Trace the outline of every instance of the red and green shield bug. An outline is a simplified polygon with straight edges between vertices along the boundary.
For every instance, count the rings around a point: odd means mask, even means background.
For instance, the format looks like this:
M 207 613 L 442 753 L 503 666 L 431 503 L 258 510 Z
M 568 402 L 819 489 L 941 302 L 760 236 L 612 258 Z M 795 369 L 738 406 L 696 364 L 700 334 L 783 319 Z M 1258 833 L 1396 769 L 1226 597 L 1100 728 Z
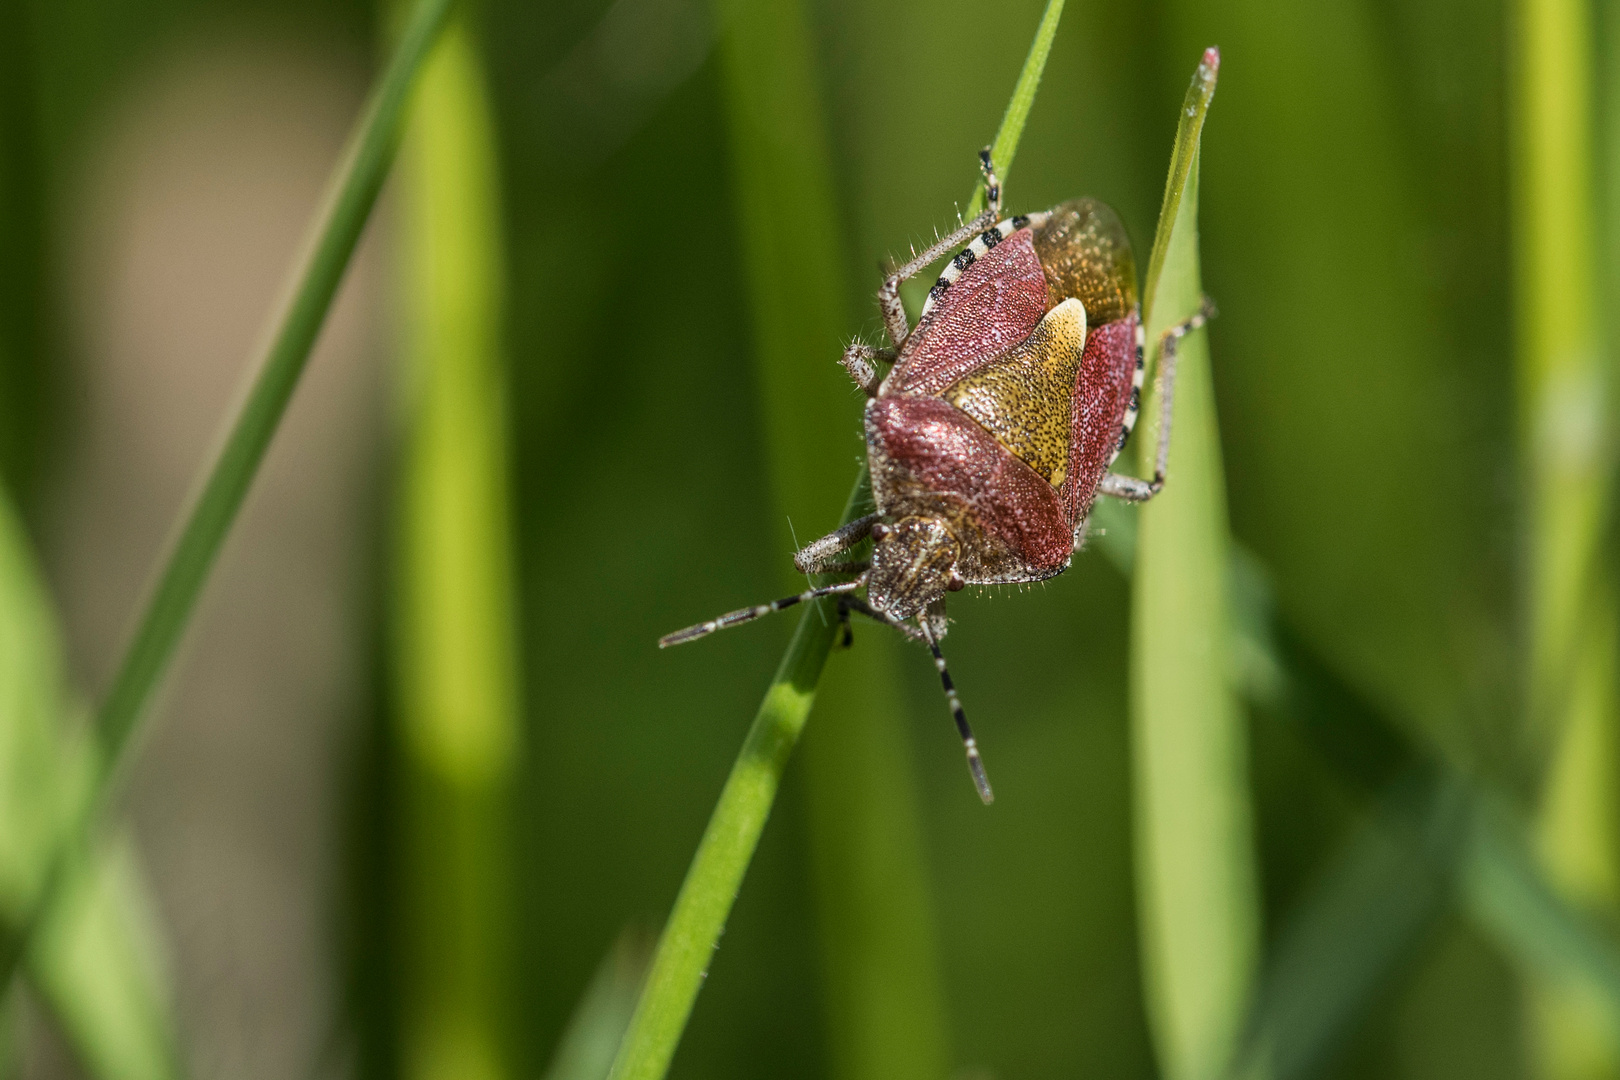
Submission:
M 930 648 L 982 800 L 993 801 L 982 761 L 939 646 L 946 632 L 945 595 L 969 585 L 1035 582 L 1061 574 L 1084 541 L 1091 506 L 1099 494 L 1142 503 L 1162 490 L 1168 454 L 1177 341 L 1211 317 L 1210 305 L 1163 334 L 1158 374 L 1162 412 L 1154 477 L 1147 481 L 1109 471 L 1136 423 L 1144 374 L 1144 340 L 1131 244 L 1117 215 L 1097 199 L 1079 198 L 1042 212 L 999 220 L 1000 192 L 988 148 L 980 153 L 989 208 L 889 274 L 877 294 L 892 350 L 851 344 L 840 362 L 866 394 L 865 434 L 875 511 L 800 549 L 793 560 L 800 573 L 845 575 L 850 579 L 721 616 L 661 638 L 660 647 L 681 643 L 821 596 L 836 596 L 847 645 L 851 611 L 897 627 Z M 932 286 L 915 327 L 909 325 L 899 294 L 900 284 L 964 243 Z M 871 538 L 870 560 L 849 561 L 849 549 Z M 875 364 L 893 363 L 885 376 Z

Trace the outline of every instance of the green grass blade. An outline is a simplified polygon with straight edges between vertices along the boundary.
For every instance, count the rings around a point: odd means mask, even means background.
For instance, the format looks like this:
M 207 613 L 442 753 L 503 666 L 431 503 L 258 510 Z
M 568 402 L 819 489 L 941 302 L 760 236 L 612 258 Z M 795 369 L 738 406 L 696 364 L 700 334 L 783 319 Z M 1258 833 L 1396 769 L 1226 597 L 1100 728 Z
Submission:
M 418 67 L 443 22 L 451 0 L 422 0 L 389 66 L 369 102 L 337 172 L 314 233 L 313 242 L 294 279 L 294 289 L 250 389 L 172 547 L 96 720 L 99 739 L 98 774 L 83 806 L 77 809 L 64 847 L 74 844 L 96 812 L 146 704 L 173 655 L 202 587 L 283 414 L 392 161 L 404 102 Z M 19 920 L 0 942 L 0 982 L 10 981 L 41 912 L 36 910 Z M 65 880 L 67 856 L 59 851 L 47 876 L 41 903 L 49 905 Z
M 57 895 L 27 953 L 27 973 L 89 1076 L 160 1080 L 180 1075 L 169 989 L 149 920 L 142 918 L 151 907 L 134 868 L 132 847 L 121 838 L 84 853 L 77 845 L 61 868 Z M 15 941 L 51 881 L 63 834 L 94 773 L 89 744 L 68 738 L 58 628 L 20 522 L 0 490 L 0 918 Z
M 174 542 L 96 719 L 109 770 L 115 767 L 190 618 L 196 600 L 292 396 L 392 162 L 406 99 L 419 67 L 445 19 L 451 0 L 421 0 L 397 49 L 367 105 L 336 172 L 307 250 L 293 278 L 294 286 L 248 392 Z
M 734 899 L 773 804 L 787 760 L 803 729 L 832 644 L 836 624 L 823 604 L 815 604 L 803 614 L 727 780 L 663 932 L 645 988 L 611 1074 L 614 1080 L 658 1080 L 669 1067 Z M 731 119 L 736 153 L 747 155 L 764 147 L 781 156 L 770 171 L 777 176 L 805 160 L 805 129 L 778 120 L 778 108 L 804 109 L 803 84 L 794 89 L 795 70 L 808 79 L 807 39 L 792 29 L 798 19 L 770 10 L 741 5 L 719 12 L 726 31 L 721 43 L 722 64 L 734 84 L 727 105 L 741 113 Z M 747 182 L 750 171 L 772 166 L 745 156 L 738 164 L 745 244 L 754 246 L 749 258 L 774 269 L 787 263 L 772 246 L 804 225 L 793 218 L 803 209 L 811 223 L 831 218 L 817 206 L 773 205 L 765 192 L 780 190 Z M 764 353 L 778 347 L 791 356 L 796 346 L 784 333 L 802 318 L 803 297 L 784 305 L 777 290 L 763 290 L 753 281 L 757 345 Z M 797 484 L 793 474 L 823 470 L 825 459 L 804 460 L 772 454 L 778 498 L 791 499 L 823 482 L 810 475 Z M 764 379 L 768 414 L 774 418 L 816 413 L 785 394 L 773 404 L 769 368 Z M 1020 82 L 1031 96 L 1052 39 L 1049 30 L 1028 57 Z M 1007 110 L 1005 156 L 996 160 L 1003 169 L 1010 166 L 1028 106 Z M 840 522 L 868 512 L 871 502 L 869 480 L 863 467 Z M 779 445 L 801 447 L 820 437 L 797 426 L 771 431 Z M 810 296 L 841 309 L 843 300 L 820 279 Z M 805 172 L 798 180 L 812 189 L 826 182 Z M 747 92 L 757 86 L 767 91 L 751 97 Z M 757 142 L 746 138 L 751 130 L 762 137 Z M 837 274 L 830 259 L 824 272 Z
M 25 964 L 29 980 L 51 1010 L 87 1075 L 104 1080 L 171 1080 L 184 1076 L 164 958 L 156 945 L 159 939 L 155 910 L 137 866 L 135 846 L 128 835 L 106 839 L 70 868 L 57 900 L 37 929 Z
M 1558 986 L 1565 993 L 1561 1000 L 1571 1011 L 1563 1018 L 1581 1026 L 1572 1030 L 1579 1037 L 1620 1040 L 1620 946 L 1599 925 L 1561 896 L 1542 868 L 1527 836 L 1499 799 L 1480 798 L 1463 865 L 1461 888 L 1468 911 L 1477 922 L 1545 986 Z
M 392 666 L 401 757 L 400 774 L 402 1022 L 404 1069 L 411 1077 L 495 1080 L 511 1073 L 505 1003 L 510 991 L 510 810 L 520 730 L 503 365 L 499 345 L 504 289 L 495 137 L 480 58 L 464 20 L 453 20 L 423 66 L 401 157 L 404 344 L 410 430 L 400 476 Z
M 1005 186 L 1024 127 L 1034 102 L 1063 11 L 1064 0 L 1048 0 L 1047 4 L 992 146 L 992 160 L 1001 183 Z M 982 182 L 970 200 L 965 216 L 971 218 L 984 210 L 986 197 Z
M 602 961 L 565 1027 L 544 1080 L 606 1080 L 615 1054 L 628 1027 L 647 973 L 652 943 L 633 931 L 625 931 L 619 938 Z
M 1229 556 L 1221 457 L 1205 334 L 1185 337 L 1180 352 L 1169 478 L 1163 493 L 1142 508 L 1133 581 L 1131 688 L 1139 918 L 1149 1016 L 1163 1073 L 1172 1080 L 1209 1076 L 1226 1064 L 1258 964 L 1259 918 L 1247 777 L 1245 720 L 1230 686 L 1230 619 L 1227 592 Z M 1192 80 L 1178 133 L 1147 282 L 1145 319 L 1151 351 L 1165 328 L 1197 311 L 1201 302 L 1197 232 L 1199 134 L 1213 89 L 1218 57 L 1211 49 Z M 1151 428 L 1140 437 L 1142 459 L 1150 470 L 1156 432 Z M 1157 393 L 1142 406 L 1145 417 L 1157 417 Z
M 1620 913 L 1620 839 L 1614 823 L 1620 708 L 1612 663 L 1620 628 L 1614 583 L 1600 564 L 1599 548 L 1613 477 L 1611 375 L 1602 350 L 1598 311 L 1593 145 L 1592 7 L 1577 0 L 1520 0 L 1517 11 L 1512 208 L 1519 403 L 1527 513 L 1529 647 L 1526 708 L 1530 747 L 1549 758 L 1538 821 L 1538 846 L 1550 876 L 1567 899 L 1595 912 Z M 1620 1073 L 1620 1040 L 1591 1018 L 1598 1007 L 1580 987 L 1537 984 L 1528 997 L 1531 1057 L 1548 1080 Z
M 1273 1080 L 1298 1080 L 1315 1075 L 1376 994 L 1411 955 L 1417 942 L 1449 907 L 1451 872 L 1462 846 L 1467 817 L 1458 786 L 1438 783 L 1433 773 L 1416 773 L 1384 794 L 1371 818 L 1363 823 L 1282 927 L 1246 1026 L 1243 1047 L 1229 1075 L 1236 1077 L 1268 1076 Z

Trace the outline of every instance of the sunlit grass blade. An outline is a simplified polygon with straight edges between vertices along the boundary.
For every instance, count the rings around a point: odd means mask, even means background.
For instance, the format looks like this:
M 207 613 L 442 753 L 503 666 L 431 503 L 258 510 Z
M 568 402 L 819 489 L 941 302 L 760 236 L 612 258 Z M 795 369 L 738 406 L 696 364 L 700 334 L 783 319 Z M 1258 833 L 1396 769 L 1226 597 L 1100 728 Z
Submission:
M 158 947 L 156 912 L 136 863 L 135 847 L 129 835 L 104 840 L 70 871 L 56 901 L 34 935 L 26 963 L 28 978 L 57 1019 L 76 1056 L 90 1076 L 112 1080 L 176 1080 L 184 1074 L 165 959 Z
M 1564 1018 L 1581 1026 L 1572 1030 L 1577 1038 L 1599 1037 L 1605 1042 L 1620 1039 L 1620 946 L 1606 930 L 1563 898 L 1540 866 L 1525 832 L 1499 798 L 1479 798 L 1463 867 L 1461 889 L 1471 916 L 1545 986 L 1560 987 L 1564 1005 L 1573 1011 Z
M 652 942 L 639 932 L 625 931 L 615 942 L 598 967 L 563 1032 L 543 1080 L 605 1080 L 635 1008 L 650 963 Z
M 249 390 L 163 564 L 96 721 L 99 774 L 84 805 L 76 809 L 66 844 L 73 844 L 96 813 L 147 704 L 174 653 L 204 583 L 289 402 L 392 161 L 405 100 L 419 66 L 445 18 L 451 0 L 423 0 L 415 10 L 401 42 L 370 99 L 335 175 L 308 249 L 293 278 L 293 288 Z M 30 911 L 0 942 L 0 983 L 14 972 L 39 911 Z M 64 855 L 58 854 L 44 886 L 47 905 L 62 881 Z
M 1449 907 L 1451 872 L 1465 832 L 1466 804 L 1459 786 L 1436 784 L 1434 775 L 1423 773 L 1388 791 L 1372 816 L 1357 829 L 1317 883 L 1284 924 L 1262 978 L 1231 1077 L 1299 1080 L 1316 1074 L 1396 971 L 1410 962 L 1418 942 Z
M 406 99 L 419 67 L 442 24 L 452 0 L 421 0 L 389 65 L 371 97 L 339 165 L 304 256 L 293 277 L 293 288 L 243 403 L 230 425 L 225 440 L 183 522 L 96 719 L 109 768 L 114 767 L 185 629 L 198 596 L 292 396 L 392 162 Z
M 837 258 L 817 245 L 806 250 L 821 261 L 793 268 L 789 260 L 802 249 L 775 250 L 773 246 L 822 221 L 831 224 L 830 201 L 804 207 L 773 201 L 807 188 L 812 199 L 831 200 L 823 151 L 816 144 L 819 120 L 809 129 L 783 122 L 774 110 L 783 106 L 802 116 L 810 100 L 808 39 L 796 14 L 737 5 L 717 12 L 722 25 L 721 60 L 728 91 L 745 247 L 758 270 L 773 272 L 785 267 L 812 280 L 808 297 L 763 288 L 756 271 L 751 280 L 757 348 L 766 356 L 795 356 L 806 344 L 788 336 L 808 318 L 812 327 L 831 327 L 812 339 L 825 347 L 837 340 L 837 323 L 824 312 L 807 315 L 804 305 L 820 302 L 839 312 L 844 300 L 828 283 L 838 280 Z M 785 765 L 806 721 L 836 630 L 836 620 L 817 602 L 802 616 L 724 787 L 659 942 L 647 984 L 612 1070 L 614 1080 L 656 1080 L 667 1072 L 733 902 L 774 801 Z M 788 395 L 792 376 L 769 365 L 763 378 L 771 429 L 774 488 L 784 510 L 825 483 L 814 475 L 831 458 L 799 459 L 802 449 L 828 437 L 806 419 L 827 414 Z M 1048 7 L 1048 29 L 1026 60 L 1021 84 L 1030 95 L 1045 61 L 1060 2 Z M 1009 109 L 995 144 L 1006 149 L 997 164 L 1009 168 L 1028 109 Z M 869 480 L 863 467 L 840 520 L 845 523 L 871 508 Z M 826 508 L 811 505 L 812 520 Z
M 151 908 L 135 869 L 132 847 L 123 839 L 102 842 L 86 853 L 76 844 L 68 861 L 61 865 L 56 901 L 40 924 L 27 954 L 27 973 L 89 1076 L 101 1078 L 128 1077 L 134 1080 L 165 1080 L 180 1073 L 170 992 L 147 914 Z M 62 835 L 94 772 L 87 742 L 71 736 L 56 622 L 20 523 L 0 490 L 0 918 L 13 938 L 38 904 L 59 854 Z
M 1162 1073 L 1173 1080 L 1205 1076 L 1225 1065 L 1258 967 L 1259 917 L 1247 776 L 1245 719 L 1230 686 L 1230 618 L 1226 585 L 1229 560 L 1224 485 L 1206 338 L 1197 332 L 1180 343 L 1168 481 L 1162 493 L 1142 509 L 1133 577 L 1131 700 L 1139 920 L 1148 1011 Z M 1182 114 L 1147 279 L 1145 319 L 1151 353 L 1167 328 L 1199 311 L 1201 300 L 1197 230 L 1199 137 L 1215 83 L 1218 54 L 1209 49 L 1193 78 Z M 1152 426 L 1140 436 L 1140 461 L 1151 475 L 1157 432 Z M 1157 418 L 1158 393 L 1144 402 L 1143 416 Z
M 1005 111 L 995 141 L 991 144 L 992 160 L 1000 181 L 1005 186 L 1024 127 L 1034 102 L 1063 11 L 1064 0 L 1048 0 L 1021 72 Z M 986 193 L 981 182 L 969 201 L 965 216 L 970 218 L 982 211 L 986 204 Z
M 1613 483 L 1612 371 L 1603 351 L 1598 299 L 1593 134 L 1592 6 L 1577 0 L 1521 0 L 1516 9 L 1512 212 L 1516 341 L 1527 553 L 1528 664 L 1526 674 L 1527 747 L 1548 765 L 1539 810 L 1537 846 L 1550 876 L 1566 898 L 1596 913 L 1620 914 L 1620 830 L 1616 830 L 1620 701 L 1613 663 L 1620 625 L 1615 588 L 1598 549 Z M 1529 994 L 1530 1053 L 1539 1074 L 1549 1080 L 1565 1080 L 1620 1073 L 1620 1039 L 1592 1019 L 1598 1007 L 1577 986 L 1539 985 Z
M 520 734 L 504 380 L 499 344 L 504 293 L 495 135 L 479 56 L 465 21 L 453 20 L 423 67 L 402 152 L 403 345 L 409 431 L 401 472 L 394 574 L 393 672 L 401 761 L 399 935 L 404 1069 L 409 1077 L 493 1080 L 510 1074 L 506 1000 L 512 984 L 508 944 L 511 932 L 510 807 Z

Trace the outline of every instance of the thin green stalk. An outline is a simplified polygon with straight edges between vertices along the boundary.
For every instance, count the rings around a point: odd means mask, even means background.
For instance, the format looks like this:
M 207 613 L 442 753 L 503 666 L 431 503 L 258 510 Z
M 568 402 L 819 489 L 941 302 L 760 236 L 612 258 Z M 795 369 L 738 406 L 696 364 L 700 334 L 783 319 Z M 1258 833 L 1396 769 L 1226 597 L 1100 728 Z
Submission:
M 1049 0 L 1046 7 L 992 146 L 992 160 L 1001 183 L 1005 186 L 1022 132 L 1034 102 L 1064 7 L 1064 0 Z M 970 199 L 966 215 L 970 219 L 985 208 L 986 193 L 981 182 Z
M 718 5 L 717 21 L 726 28 L 719 50 L 736 206 L 749 299 L 777 549 L 824 531 L 844 481 L 824 464 L 850 454 L 856 414 L 847 377 L 830 361 L 848 322 L 849 286 L 809 25 L 799 4 Z M 836 1080 L 935 1080 L 946 1072 L 950 1049 L 916 795 L 903 704 L 886 635 L 865 633 L 860 648 L 839 656 L 818 686 L 811 736 L 802 753 L 811 870 L 815 891 L 829 1075 Z M 783 560 L 783 591 L 801 588 Z
M 518 671 L 508 486 L 504 379 L 499 342 L 504 292 L 495 136 L 479 54 L 465 20 L 455 19 L 424 64 L 401 160 L 404 351 L 410 432 L 401 475 L 392 634 L 400 754 L 401 882 L 398 902 L 404 1075 L 415 1080 L 497 1080 L 511 1074 L 507 1002 L 510 992 L 510 805 L 520 737 Z
M 1613 471 L 1608 396 L 1612 382 L 1601 350 L 1597 300 L 1592 131 L 1591 6 L 1578 0 L 1523 0 L 1517 5 L 1519 60 L 1516 80 L 1514 226 L 1518 375 L 1528 517 L 1528 733 L 1536 752 L 1548 754 L 1537 829 L 1540 852 L 1551 879 L 1568 899 L 1589 910 L 1613 912 L 1620 903 L 1620 851 L 1613 820 L 1616 798 L 1617 699 L 1613 659 L 1620 628 L 1615 589 L 1598 556 Z M 1532 1061 L 1538 1075 L 1555 1080 L 1620 1075 L 1620 1048 L 1589 987 L 1538 980 L 1529 999 Z
M 46 911 L 26 953 L 28 980 L 50 1010 L 88 1077 L 169 1080 L 182 1074 L 170 994 L 153 928 L 144 917 L 153 909 L 136 869 L 130 837 L 118 834 L 81 851 L 64 868 L 56 902 Z M 68 721 L 74 711 L 64 684 L 58 623 L 23 529 L 0 484 L 0 922 L 16 927 L 37 907 L 60 842 L 92 774 L 90 747 Z
M 735 897 L 775 799 L 783 771 L 805 723 L 832 644 L 837 623 L 819 602 L 803 614 L 723 789 L 661 937 L 648 980 L 611 1073 L 613 1080 L 658 1080 L 667 1072 Z M 770 137 L 746 144 L 779 156 L 773 167 L 779 173 L 818 149 L 803 146 L 804 131 L 772 121 L 784 99 L 771 93 L 751 97 L 732 94 L 733 133 L 761 124 Z M 1010 166 L 1050 44 L 1062 0 L 1051 0 L 1036 43 L 1025 63 L 1019 83 L 1025 104 L 1008 110 L 994 145 L 1005 150 L 995 159 L 1003 171 Z M 803 226 L 797 205 L 772 206 L 760 197 L 765 188 L 741 183 L 744 219 L 772 223 L 744 241 L 765 248 Z M 755 292 L 757 334 L 763 349 L 803 318 L 804 296 L 785 306 L 775 294 Z M 730 39 L 722 42 L 722 62 L 731 78 L 750 86 L 749 69 L 776 63 L 803 64 L 807 54 L 737 53 Z M 868 475 L 863 467 L 840 520 L 844 523 L 868 511 L 871 501 Z M 774 467 L 784 476 L 823 469 L 823 458 L 806 461 L 777 457 Z M 751 12 L 747 5 L 722 11 L 730 35 Z M 810 301 L 840 304 L 821 275 Z M 814 414 L 790 398 L 773 416 Z M 771 162 L 743 160 L 738 170 L 772 167 Z M 801 173 L 800 181 L 812 187 L 821 182 L 814 173 Z M 757 85 L 781 89 L 784 81 L 760 78 Z M 772 434 L 800 447 L 799 433 Z M 771 409 L 771 383 L 766 379 L 767 409 Z M 819 205 L 806 208 L 814 225 Z M 798 492 L 779 483 L 778 492 Z
M 1206 336 L 1197 332 L 1180 342 L 1175 390 L 1175 421 L 1167 486 L 1141 513 L 1133 585 L 1131 702 L 1139 909 L 1148 1010 L 1163 1074 L 1173 1080 L 1214 1076 L 1226 1063 L 1234 1047 L 1259 958 L 1259 911 L 1247 781 L 1245 720 L 1230 686 L 1229 546 L 1220 450 Z M 1185 100 L 1147 280 L 1145 319 L 1150 347 L 1154 351 L 1165 329 L 1197 311 L 1201 302 L 1197 231 L 1199 138 L 1215 84 L 1218 56 L 1210 50 L 1195 75 Z M 1151 474 L 1158 432 L 1150 427 L 1139 442 L 1140 466 Z M 1142 408 L 1146 417 L 1157 418 L 1159 396 L 1155 392 Z
M 171 549 L 95 723 L 100 747 L 96 779 L 63 845 L 81 842 L 109 787 L 150 698 L 173 655 L 209 571 L 238 512 L 294 390 L 393 159 L 403 110 L 414 77 L 445 19 L 451 0 L 421 0 L 385 73 L 368 102 L 316 220 L 313 239 L 294 276 L 294 288 L 249 391 Z M 39 913 L 38 909 L 0 944 L 0 982 L 8 982 Z M 50 904 L 68 857 L 58 851 L 41 902 Z

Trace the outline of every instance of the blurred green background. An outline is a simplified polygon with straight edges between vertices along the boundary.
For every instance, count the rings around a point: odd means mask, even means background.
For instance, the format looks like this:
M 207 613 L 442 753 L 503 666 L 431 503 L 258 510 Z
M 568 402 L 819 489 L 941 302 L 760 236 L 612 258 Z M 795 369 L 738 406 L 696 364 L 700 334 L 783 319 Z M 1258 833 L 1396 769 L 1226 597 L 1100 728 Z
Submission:
M 813 395 L 843 404 L 823 457 L 786 466 L 832 494 L 784 505 L 773 479 L 738 198 L 717 15 L 701 0 L 483 2 L 457 32 L 474 90 L 458 107 L 489 116 L 487 171 L 435 177 L 431 144 L 410 143 L 169 684 L 125 798 L 151 894 L 150 945 L 194 1076 L 546 1076 L 574 1008 L 610 952 L 632 973 L 663 919 L 792 621 L 783 617 L 664 654 L 659 634 L 784 591 L 792 547 L 832 528 L 859 458 L 859 396 L 833 362 L 850 336 L 876 340 L 878 264 L 954 224 L 1043 10 L 1035 0 L 813 0 L 781 10 L 807 30 L 829 172 L 838 295 L 816 300 Z M 1145 268 L 1185 81 L 1205 44 L 1224 54 L 1201 165 L 1204 287 L 1221 308 L 1210 337 L 1233 535 L 1270 570 L 1280 614 L 1330 669 L 1427 752 L 1535 807 L 1543 759 L 1522 737 L 1526 505 L 1515 347 L 1514 86 L 1519 10 L 1449 0 L 1118 4 L 1070 0 L 1006 195 L 1022 211 L 1091 193 L 1121 212 Z M 387 38 L 393 13 L 349 0 L 4 0 L 0 5 L 0 470 L 59 602 L 72 681 L 97 698 L 162 542 L 212 444 Z M 980 807 L 924 654 L 866 626 L 830 664 L 824 709 L 876 695 L 903 787 L 873 810 L 907 837 L 901 859 L 876 862 L 905 894 L 915 1006 L 947 1041 L 915 1074 L 1016 1078 L 1157 1075 L 1138 962 L 1127 700 L 1130 587 L 1112 563 L 1092 552 L 1047 585 L 953 598 L 949 655 L 999 794 Z M 490 441 L 497 497 L 476 507 L 471 549 L 503 563 L 486 582 L 513 661 L 485 673 L 500 761 L 458 788 L 412 751 L 421 686 L 398 667 L 412 645 L 411 534 L 423 330 L 436 301 L 413 267 L 434 227 L 465 239 L 499 280 L 472 309 L 490 376 L 460 438 Z M 819 711 L 812 718 L 673 1065 L 674 1077 L 874 1076 L 851 1046 L 839 970 L 837 854 L 828 854 L 825 798 L 870 748 Z M 1445 914 L 1412 938 L 1315 1074 L 1392 1077 L 1568 1076 L 1530 1051 L 1524 984 L 1510 959 L 1465 917 Z M 1274 714 L 1253 714 L 1249 766 L 1267 943 L 1366 813 L 1371 800 Z M 18 1003 L 7 1061 L 27 1077 L 102 1073 L 42 993 Z M 1612 11 L 1571 6 L 1586 27 L 1594 133 L 1620 123 L 1603 107 Z M 459 1007 L 481 1051 L 422 1050 L 424 1019 Z M 434 913 L 478 926 L 471 967 L 448 971 Z M 442 221 L 410 190 L 412 165 L 471 201 Z M 1606 146 L 1595 139 L 1596 206 L 1607 211 Z

